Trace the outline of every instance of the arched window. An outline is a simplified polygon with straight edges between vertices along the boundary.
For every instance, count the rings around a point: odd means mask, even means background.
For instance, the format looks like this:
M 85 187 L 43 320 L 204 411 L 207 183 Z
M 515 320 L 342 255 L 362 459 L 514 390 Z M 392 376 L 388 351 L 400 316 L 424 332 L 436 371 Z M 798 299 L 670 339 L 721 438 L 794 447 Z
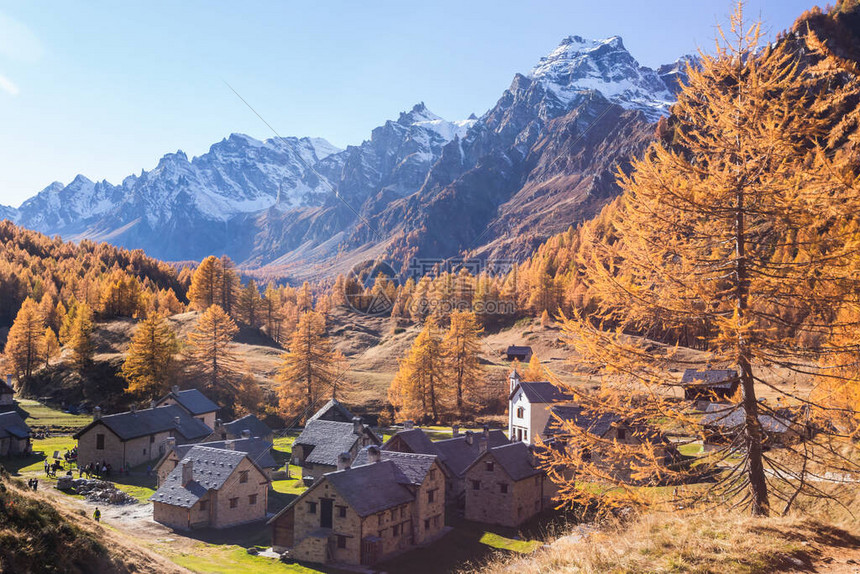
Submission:
M 517 408 L 517 417 L 520 418 L 524 418 L 524 407 L 521 406 Z

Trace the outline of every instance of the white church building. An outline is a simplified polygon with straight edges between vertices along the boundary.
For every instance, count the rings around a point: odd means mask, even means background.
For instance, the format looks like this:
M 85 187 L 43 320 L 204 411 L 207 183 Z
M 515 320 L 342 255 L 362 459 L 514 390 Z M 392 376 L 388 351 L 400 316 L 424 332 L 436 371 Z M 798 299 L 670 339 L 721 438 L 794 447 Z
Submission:
M 550 411 L 552 406 L 572 402 L 574 397 L 549 382 L 523 382 L 515 368 L 509 375 L 510 390 L 509 399 L 509 437 L 512 442 L 519 441 L 529 444 L 535 444 L 535 438 L 543 433 L 551 416 Z

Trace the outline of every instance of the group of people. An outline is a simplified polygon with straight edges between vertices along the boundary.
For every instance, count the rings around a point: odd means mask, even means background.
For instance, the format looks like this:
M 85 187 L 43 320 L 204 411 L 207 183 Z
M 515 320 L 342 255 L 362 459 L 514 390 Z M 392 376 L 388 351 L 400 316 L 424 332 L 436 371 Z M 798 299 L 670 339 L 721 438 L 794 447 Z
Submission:
M 110 476 L 112 471 L 112 468 L 110 464 L 103 461 L 100 464 L 92 462 L 84 466 L 78 465 L 79 478 L 85 475 L 89 478 L 95 476 L 95 477 L 103 479 Z
M 37 491 L 39 482 L 37 478 L 32 478 L 27 481 L 27 483 L 28 487 L 32 489 L 33 491 Z
M 44 471 L 47 477 L 56 477 L 57 470 L 63 470 L 64 468 L 63 464 L 58 460 L 56 460 L 52 463 L 45 459 L 44 466 Z

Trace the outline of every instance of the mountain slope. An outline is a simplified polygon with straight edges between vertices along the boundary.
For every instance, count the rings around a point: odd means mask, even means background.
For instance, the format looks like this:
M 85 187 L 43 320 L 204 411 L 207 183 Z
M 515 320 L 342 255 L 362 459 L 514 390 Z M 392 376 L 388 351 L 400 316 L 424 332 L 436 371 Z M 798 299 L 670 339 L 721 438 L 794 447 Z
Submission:
M 654 121 L 667 113 L 682 66 L 678 62 L 653 70 L 639 65 L 618 37 L 593 42 L 573 35 L 537 63 L 528 76 L 517 74 L 496 105 L 481 117 L 451 123 L 431 113 L 423 103 L 374 129 L 366 142 L 340 150 L 320 139 L 279 138 L 261 141 L 237 133 L 211 147 L 207 153 L 189 160 L 182 151 L 165 155 L 153 170 L 128 177 L 119 186 L 79 176 L 68 185 L 54 183 L 15 210 L 0 207 L 0 217 L 9 217 L 24 226 L 73 239 L 91 238 L 145 251 L 154 257 L 171 260 L 199 259 L 208 255 L 225 253 L 248 269 L 263 268 L 268 274 L 293 276 L 329 274 L 347 269 L 357 259 L 387 255 L 403 263 L 411 256 L 448 257 L 467 252 L 497 256 L 525 256 L 532 244 L 591 215 L 616 193 L 612 173 L 648 142 Z

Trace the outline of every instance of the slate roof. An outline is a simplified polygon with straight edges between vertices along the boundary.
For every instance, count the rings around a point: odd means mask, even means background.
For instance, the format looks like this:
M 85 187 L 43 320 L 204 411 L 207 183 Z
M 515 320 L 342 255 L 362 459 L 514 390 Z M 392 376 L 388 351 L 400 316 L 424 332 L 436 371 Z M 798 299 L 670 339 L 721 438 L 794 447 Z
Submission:
M 220 490 L 238 466 L 248 455 L 243 452 L 217 449 L 196 445 L 186 453 L 175 469 L 167 476 L 162 486 L 151 496 L 149 500 L 186 508 L 190 508 L 210 490 Z M 189 460 L 193 462 L 192 481 L 185 485 L 182 484 L 183 463 Z
M 315 464 L 337 466 L 337 458 L 339 454 L 350 451 L 361 437 L 354 433 L 354 424 L 327 420 L 309 420 L 299 437 L 295 440 L 294 445 L 309 446 L 313 447 L 309 454 L 305 457 L 306 461 Z M 377 445 L 382 441 L 365 425 L 361 425 L 365 432 L 373 436 Z
M 158 402 L 160 402 L 172 397 L 189 412 L 193 415 L 200 415 L 212 412 L 217 412 L 220 408 L 217 404 L 212 401 L 197 389 L 189 389 L 176 392 L 172 391 Z
M 731 405 L 715 403 L 711 403 L 706 408 L 705 412 L 700 421 L 703 426 L 709 426 L 732 430 L 738 430 L 744 425 L 745 412 L 741 405 Z M 790 430 L 792 423 L 790 419 L 769 414 L 759 414 L 758 418 L 765 432 L 774 433 L 784 433 Z
M 405 485 L 404 475 L 392 460 L 387 460 L 378 463 L 355 467 L 345 470 L 328 473 L 323 476 L 338 493 L 359 516 L 365 517 L 393 507 L 413 501 L 415 497 Z
M 472 445 L 467 444 L 465 435 L 450 439 L 434 442 L 435 447 L 440 459 L 454 475 L 461 476 L 480 454 L 480 443 L 481 433 L 474 433 Z M 490 430 L 488 441 L 488 448 L 493 448 L 510 442 L 506 435 L 500 430 Z
M 573 395 L 564 391 L 550 382 L 520 382 L 511 393 L 511 399 L 518 389 L 522 389 L 524 394 L 530 403 L 550 403 L 568 401 L 573 400 Z
M 245 453 L 249 455 L 253 462 L 263 469 L 276 468 L 279 466 L 271 455 L 271 444 L 257 437 L 251 438 L 237 439 L 230 441 L 213 441 L 209 442 L 175 446 L 173 449 L 181 460 L 192 448 L 199 446 L 224 450 L 230 450 L 227 443 L 232 442 L 233 446 L 233 450 Z
M 18 414 L 17 412 L 13 412 L 0 413 L 0 438 L 14 437 L 20 439 L 24 439 L 30 436 L 31 432 L 30 428 Z
M 705 370 L 701 371 L 694 369 L 686 369 L 681 380 L 682 385 L 712 387 L 728 389 L 738 380 L 738 373 L 734 370 Z
M 154 408 L 103 416 L 98 420 L 94 421 L 73 435 L 77 440 L 96 425 L 103 424 L 124 441 L 165 431 L 172 430 L 189 440 L 203 439 L 213 432 L 207 425 L 190 415 L 181 407 L 177 405 L 169 405 Z M 175 417 L 179 417 L 180 425 L 176 426 Z
M 351 422 L 355 415 L 352 413 L 341 403 L 335 399 L 330 399 L 327 403 L 312 416 L 308 420 L 308 422 L 315 420 L 326 420 L 344 422 Z
M 380 450 L 381 461 L 390 461 L 396 465 L 399 471 L 409 484 L 418 485 L 422 484 L 427 474 L 437 459 L 437 456 L 432 454 L 424 454 L 406 453 L 391 451 L 386 451 Z M 352 465 L 353 468 L 369 464 L 377 464 L 369 462 L 368 447 L 364 447 L 356 457 Z
M 516 442 L 492 448 L 478 458 L 467 468 L 466 472 L 478 463 L 491 455 L 496 462 L 500 465 L 511 479 L 516 482 L 542 473 L 542 471 L 531 465 L 531 454 L 528 447 L 524 442 Z
M 14 388 L 9 385 L 5 380 L 0 380 L 0 394 L 14 394 L 15 392 Z
M 511 345 L 506 349 L 506 354 L 513 355 L 532 355 L 532 348 L 529 346 L 521 346 Z
M 410 448 L 412 452 L 420 454 L 437 454 L 436 447 L 424 431 L 419 428 L 404 430 L 399 431 L 385 443 L 387 445 L 396 437 L 400 439 Z M 383 450 L 387 447 L 383 445 Z
M 551 412 L 542 435 L 546 438 L 553 436 L 563 431 L 563 427 L 555 417 L 558 417 L 565 421 L 570 422 L 590 434 L 597 436 L 603 436 L 611 429 L 613 425 L 621 422 L 622 418 L 616 414 L 606 413 L 594 413 L 587 411 L 584 407 L 577 405 L 570 406 L 556 405 L 551 408 Z
M 274 433 L 273 431 L 253 414 L 250 414 L 228 423 L 223 424 L 223 428 L 230 434 L 236 436 L 241 436 L 243 430 L 249 430 L 252 437 L 265 437 Z

